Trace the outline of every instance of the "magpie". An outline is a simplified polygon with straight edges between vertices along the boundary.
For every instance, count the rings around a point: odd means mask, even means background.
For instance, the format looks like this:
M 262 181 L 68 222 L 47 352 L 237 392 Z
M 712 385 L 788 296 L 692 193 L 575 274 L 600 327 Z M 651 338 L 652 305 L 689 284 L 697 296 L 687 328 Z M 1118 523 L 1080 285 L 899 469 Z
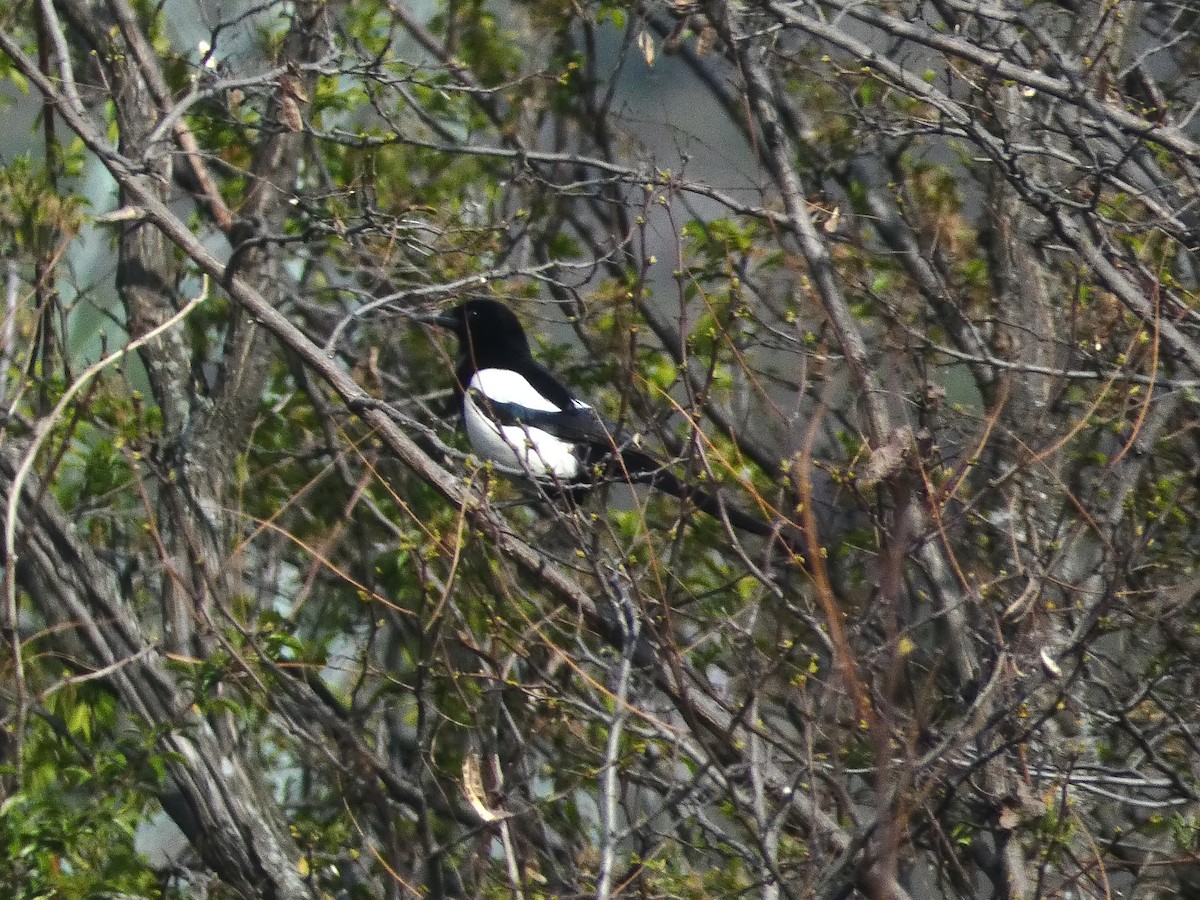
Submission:
M 479 299 L 467 301 L 429 320 L 457 336 L 459 355 L 456 368 L 456 393 L 466 434 L 475 453 L 483 459 L 521 470 L 542 484 L 551 484 L 572 497 L 601 481 L 614 479 L 634 483 L 644 483 L 692 504 L 698 509 L 750 534 L 778 537 L 778 530 L 762 519 L 722 503 L 714 496 L 681 481 L 664 463 L 638 447 L 639 441 L 603 419 L 592 406 L 576 397 L 561 381 L 534 359 L 524 329 L 514 313 L 498 301 Z

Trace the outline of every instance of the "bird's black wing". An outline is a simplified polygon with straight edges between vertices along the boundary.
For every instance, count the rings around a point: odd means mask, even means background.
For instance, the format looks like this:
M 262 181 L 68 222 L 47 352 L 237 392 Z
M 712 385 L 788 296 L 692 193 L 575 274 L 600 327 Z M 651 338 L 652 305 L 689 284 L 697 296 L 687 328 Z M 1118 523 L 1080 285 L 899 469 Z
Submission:
M 563 441 L 576 444 L 594 444 L 612 449 L 621 447 L 621 431 L 604 420 L 591 406 L 575 405 L 559 410 L 544 410 L 532 408 L 519 403 L 498 401 L 478 391 L 470 391 L 471 395 L 477 406 L 486 411 L 498 426 L 522 426 L 539 429 Z
M 541 430 L 560 440 L 580 447 L 580 460 L 589 466 L 610 457 L 620 459 L 627 471 L 622 473 L 620 464 L 615 466 L 616 471 L 605 473 L 607 477 L 627 478 L 659 470 L 663 464 L 638 448 L 639 438 L 627 433 L 602 417 L 593 407 L 578 403 L 571 397 L 571 406 L 560 410 L 542 410 L 511 402 L 501 402 L 474 390 L 472 397 L 480 408 L 486 410 L 496 424 L 502 426 L 522 426 Z
M 534 409 L 521 404 L 496 401 L 477 393 L 476 402 L 492 416 L 498 425 L 537 428 L 561 440 L 581 447 L 580 458 L 587 472 L 579 478 L 582 482 L 610 480 L 649 484 L 673 496 L 690 501 L 700 510 L 714 517 L 727 519 L 734 527 L 750 533 L 777 537 L 794 552 L 798 552 L 790 540 L 780 535 L 776 527 L 757 516 L 724 503 L 716 496 L 694 485 L 684 483 L 659 459 L 639 448 L 639 440 L 608 422 L 591 407 L 583 405 L 552 411 Z

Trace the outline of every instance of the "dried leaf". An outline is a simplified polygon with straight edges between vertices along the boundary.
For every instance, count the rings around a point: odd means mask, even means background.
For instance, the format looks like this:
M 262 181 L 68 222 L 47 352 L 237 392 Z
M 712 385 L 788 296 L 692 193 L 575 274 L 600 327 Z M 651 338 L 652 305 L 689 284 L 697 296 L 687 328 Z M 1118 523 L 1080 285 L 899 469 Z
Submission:
M 638 47 L 641 51 L 647 66 L 652 68 L 654 64 L 656 56 L 656 50 L 654 40 L 647 30 L 643 29 L 638 33 L 637 40 Z
M 1012 803 L 1007 803 L 1001 808 L 998 823 L 1001 829 L 1008 831 L 1014 831 L 1021 823 L 1020 808 Z
M 481 774 L 481 761 L 478 753 L 471 752 L 465 756 L 462 764 L 463 790 L 467 800 L 472 807 L 486 823 L 497 821 L 502 818 L 489 807 Z
M 840 222 L 840 207 L 835 205 L 822 227 L 827 234 L 832 234 L 837 232 Z
M 303 121 L 298 103 L 292 96 L 285 94 L 281 96 L 280 109 L 280 121 L 287 130 L 293 132 L 300 132 L 303 128 Z
M 862 487 L 872 487 L 884 480 L 898 473 L 902 468 L 914 442 L 913 434 L 910 427 L 904 426 L 894 430 L 885 444 L 873 450 L 860 480 Z
M 300 102 L 307 102 L 309 98 L 301 80 L 297 76 L 286 74 L 279 78 L 278 85 L 281 91 L 285 94 Z
M 1042 667 L 1048 676 L 1056 680 L 1062 677 L 1062 669 L 1050 653 L 1048 649 L 1042 648 L 1040 652 L 1040 659 Z

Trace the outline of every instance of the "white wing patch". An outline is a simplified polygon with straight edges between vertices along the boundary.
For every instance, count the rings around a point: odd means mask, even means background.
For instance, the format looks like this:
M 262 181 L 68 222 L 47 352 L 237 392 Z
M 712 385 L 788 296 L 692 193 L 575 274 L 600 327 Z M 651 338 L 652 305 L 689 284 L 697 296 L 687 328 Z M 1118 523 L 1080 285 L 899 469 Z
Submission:
M 469 388 L 498 403 L 516 404 L 539 411 L 559 411 L 560 407 L 539 393 L 524 376 L 512 370 L 487 368 L 478 370 L 471 378 Z
M 538 428 L 519 425 L 499 426 L 475 401 L 471 393 L 476 392 L 496 402 L 517 404 L 533 410 L 552 412 L 559 411 L 559 407 L 540 394 L 523 376 L 514 371 L 501 369 L 482 369 L 473 374 L 464 399 L 464 423 L 472 448 L 482 458 L 507 466 L 524 470 L 534 477 L 551 477 L 565 481 L 573 479 L 580 473 L 574 445 Z M 574 400 L 576 408 L 586 408 L 587 404 Z

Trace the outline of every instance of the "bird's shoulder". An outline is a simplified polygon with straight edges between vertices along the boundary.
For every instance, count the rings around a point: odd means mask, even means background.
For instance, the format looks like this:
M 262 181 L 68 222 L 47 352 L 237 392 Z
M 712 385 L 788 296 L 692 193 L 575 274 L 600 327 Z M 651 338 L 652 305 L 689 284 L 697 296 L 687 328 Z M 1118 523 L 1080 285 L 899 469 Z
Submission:
M 492 402 L 503 404 L 514 404 L 530 409 L 547 412 L 564 411 L 588 406 L 572 394 L 570 390 L 544 368 L 534 362 L 509 367 L 493 366 L 476 369 L 466 381 L 467 389 L 476 392 Z

